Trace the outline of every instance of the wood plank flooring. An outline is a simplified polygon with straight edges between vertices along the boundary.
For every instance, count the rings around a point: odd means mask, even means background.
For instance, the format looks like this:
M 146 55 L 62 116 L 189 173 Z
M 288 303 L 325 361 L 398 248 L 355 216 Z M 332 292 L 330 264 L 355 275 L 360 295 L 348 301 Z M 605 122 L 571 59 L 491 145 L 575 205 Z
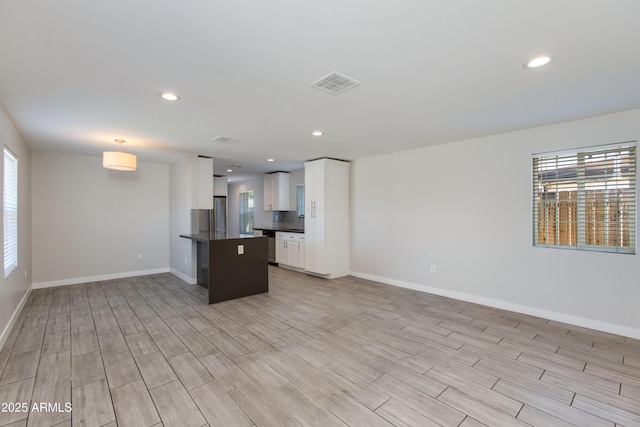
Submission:
M 206 290 L 164 274 L 35 290 L 30 297 L 0 354 L 0 425 L 18 426 L 389 426 L 640 426 L 640 341 L 350 277 L 330 281 L 270 266 L 270 293 L 212 305 L 207 304 Z M 28 411 L 9 410 L 14 403 L 27 403 Z M 72 404 L 72 412 L 64 412 L 66 402 Z

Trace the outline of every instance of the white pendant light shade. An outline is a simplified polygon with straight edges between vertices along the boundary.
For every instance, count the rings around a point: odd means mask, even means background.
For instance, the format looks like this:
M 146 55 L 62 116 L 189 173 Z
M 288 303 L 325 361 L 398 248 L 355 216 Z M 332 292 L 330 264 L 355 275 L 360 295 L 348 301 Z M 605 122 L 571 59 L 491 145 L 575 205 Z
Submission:
M 103 152 L 103 167 L 109 169 L 127 171 L 135 171 L 136 169 L 137 160 L 135 155 L 119 151 L 117 152 Z
M 135 155 L 127 153 L 122 152 L 120 148 L 120 150 L 116 152 L 111 151 L 103 153 L 103 167 L 108 169 L 124 171 L 135 171 L 137 164 L 137 159 Z M 116 140 L 121 145 L 125 140 Z

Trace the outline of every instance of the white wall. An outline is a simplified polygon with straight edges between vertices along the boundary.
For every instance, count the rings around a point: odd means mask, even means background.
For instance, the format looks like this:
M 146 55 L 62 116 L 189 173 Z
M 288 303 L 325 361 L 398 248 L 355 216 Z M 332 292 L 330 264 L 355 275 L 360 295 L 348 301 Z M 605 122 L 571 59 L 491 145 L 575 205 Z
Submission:
M 34 287 L 49 286 L 156 272 L 169 270 L 169 165 L 139 162 L 137 171 L 129 172 L 107 170 L 102 167 L 101 158 L 66 154 L 34 151 L 32 157 L 33 225 L 33 277 Z M 142 252 L 144 260 L 137 259 Z
M 0 349 L 6 339 L 15 319 L 14 315 L 24 302 L 31 284 L 32 274 L 31 239 L 31 211 L 32 207 L 31 194 L 31 154 L 5 110 L 0 105 L 0 144 L 7 146 L 18 157 L 18 267 L 5 279 L 4 274 L 0 274 L 1 281 L 0 286 Z M 4 176 L 4 162 L 0 160 L 0 176 Z M 4 260 L 4 244 L 1 244 L 0 251 Z M 0 196 L 0 206 L 3 202 Z M 2 209 L 0 209 L 0 216 L 2 216 Z
M 195 244 L 190 240 L 178 237 L 182 234 L 191 234 L 191 223 L 190 214 L 193 203 L 196 199 L 194 187 L 198 183 L 193 178 L 197 176 L 196 157 L 192 155 L 187 155 L 182 159 L 170 164 L 170 183 L 169 187 L 170 201 L 170 225 L 169 229 L 170 249 L 170 268 L 173 273 L 189 283 L 193 283 L 197 281 Z
M 575 324 L 640 338 L 640 315 L 639 256 L 532 247 L 531 154 L 540 152 L 640 139 L 640 109 L 621 113 L 358 160 L 352 163 L 351 271 L 354 275 L 527 313 Z M 431 264 L 436 265 L 436 274 L 429 273 Z

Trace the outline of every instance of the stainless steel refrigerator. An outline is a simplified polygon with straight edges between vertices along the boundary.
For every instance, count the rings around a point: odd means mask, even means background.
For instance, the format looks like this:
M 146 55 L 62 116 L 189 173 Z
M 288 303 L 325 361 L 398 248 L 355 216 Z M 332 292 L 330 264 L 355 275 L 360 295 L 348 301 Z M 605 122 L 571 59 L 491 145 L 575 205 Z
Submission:
M 211 223 L 211 231 L 215 239 L 222 239 L 227 238 L 227 198 L 224 196 L 215 196 Z

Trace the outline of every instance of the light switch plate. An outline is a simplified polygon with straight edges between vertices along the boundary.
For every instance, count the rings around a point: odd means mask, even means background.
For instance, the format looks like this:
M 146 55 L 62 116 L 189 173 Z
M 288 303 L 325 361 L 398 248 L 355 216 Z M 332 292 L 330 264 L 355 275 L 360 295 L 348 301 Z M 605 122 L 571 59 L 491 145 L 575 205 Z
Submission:
M 238 255 L 243 255 L 244 253 L 244 245 L 240 245 L 242 244 L 238 245 Z

